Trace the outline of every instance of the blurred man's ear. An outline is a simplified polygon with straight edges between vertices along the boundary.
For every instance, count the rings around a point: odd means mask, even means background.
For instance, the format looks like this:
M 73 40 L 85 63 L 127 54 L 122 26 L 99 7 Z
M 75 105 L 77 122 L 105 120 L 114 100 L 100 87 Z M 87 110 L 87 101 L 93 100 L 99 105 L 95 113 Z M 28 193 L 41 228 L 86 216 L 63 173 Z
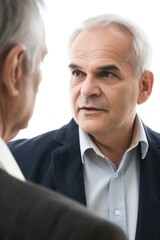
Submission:
M 25 46 L 21 45 L 16 45 L 9 51 L 5 58 L 5 61 L 3 65 L 3 69 L 2 71 L 3 73 L 2 80 L 4 84 L 9 95 L 13 97 L 18 95 L 19 93 L 20 78 L 21 79 L 23 79 L 24 69 L 25 56 L 26 50 Z
M 139 84 L 139 95 L 138 102 L 136 103 L 140 104 L 144 103 L 150 96 L 151 95 L 154 79 L 153 73 L 150 71 L 145 71 L 143 75 L 141 77 Z

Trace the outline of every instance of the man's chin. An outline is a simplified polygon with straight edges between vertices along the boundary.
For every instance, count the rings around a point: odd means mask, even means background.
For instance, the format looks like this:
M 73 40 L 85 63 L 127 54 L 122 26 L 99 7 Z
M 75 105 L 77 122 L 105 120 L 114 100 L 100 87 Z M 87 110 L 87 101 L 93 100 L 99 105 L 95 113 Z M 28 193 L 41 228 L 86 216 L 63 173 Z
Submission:
M 25 122 L 24 128 L 23 126 L 22 130 L 27 128 L 29 124 L 28 122 L 26 124 Z
M 86 133 L 90 133 L 90 134 L 98 132 L 100 130 L 97 122 L 90 121 L 86 121 L 84 122 L 83 120 L 83 122 L 79 124 L 80 128 Z
M 29 123 L 27 120 L 25 123 L 21 124 L 19 131 L 22 130 L 24 130 L 28 127 Z

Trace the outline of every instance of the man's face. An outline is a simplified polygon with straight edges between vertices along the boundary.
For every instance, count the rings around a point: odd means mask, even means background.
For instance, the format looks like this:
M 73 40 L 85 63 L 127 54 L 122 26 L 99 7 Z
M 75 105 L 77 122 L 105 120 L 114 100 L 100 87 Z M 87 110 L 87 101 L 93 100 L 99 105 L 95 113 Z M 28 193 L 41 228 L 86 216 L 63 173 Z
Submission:
M 70 62 L 71 79 L 70 84 L 70 90 L 71 102 L 74 118 L 82 130 L 95 136 L 98 135 L 102 135 L 109 132 L 111 133 L 118 130 L 130 127 L 133 123 L 136 112 L 136 107 L 139 96 L 139 80 L 135 78 L 134 72 L 132 66 L 126 61 L 126 57 L 130 49 L 130 43 L 131 39 L 130 35 L 126 32 L 118 30 L 119 29 L 109 27 L 108 29 L 92 29 L 84 31 L 76 38 L 71 47 Z

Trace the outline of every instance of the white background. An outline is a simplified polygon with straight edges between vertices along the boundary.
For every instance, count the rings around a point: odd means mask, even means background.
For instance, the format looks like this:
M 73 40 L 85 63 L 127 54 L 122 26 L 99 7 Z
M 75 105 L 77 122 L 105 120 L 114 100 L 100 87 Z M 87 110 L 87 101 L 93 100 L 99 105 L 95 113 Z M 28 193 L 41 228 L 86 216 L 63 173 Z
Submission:
M 58 128 L 67 123 L 70 119 L 72 115 L 71 114 L 68 90 L 68 86 L 70 78 L 68 68 L 67 44 L 70 33 L 78 26 L 80 22 L 87 18 L 100 14 L 111 13 L 122 15 L 133 20 L 141 26 L 148 36 L 152 45 L 153 55 L 151 69 L 154 74 L 155 81 L 151 97 L 147 102 L 139 106 L 138 107 L 138 112 L 145 123 L 153 129 L 160 132 L 160 113 L 159 109 L 160 103 L 160 13 L 158 5 L 158 0 L 146 1 L 148 0 L 78 0 L 45 0 L 48 9 L 46 21 L 46 40 L 49 52 L 44 62 L 43 69 L 43 79 L 40 86 L 36 101 L 34 113 L 30 121 L 27 129 L 20 131 L 16 138 L 31 137 L 53 129 Z

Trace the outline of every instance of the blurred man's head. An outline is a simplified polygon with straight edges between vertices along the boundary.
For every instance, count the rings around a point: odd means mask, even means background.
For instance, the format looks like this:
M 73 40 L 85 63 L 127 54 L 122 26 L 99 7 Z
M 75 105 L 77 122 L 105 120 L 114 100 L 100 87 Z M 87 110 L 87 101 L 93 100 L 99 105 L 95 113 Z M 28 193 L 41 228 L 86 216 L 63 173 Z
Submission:
M 43 21 L 40 12 L 40 5 L 43 5 L 43 1 L 39 0 L 0 0 L 0 108 L 1 136 L 7 141 L 16 135 L 19 130 L 26 127 L 33 111 L 36 96 L 41 78 L 41 71 L 40 66 L 45 56 L 47 51 L 45 43 L 45 35 Z

